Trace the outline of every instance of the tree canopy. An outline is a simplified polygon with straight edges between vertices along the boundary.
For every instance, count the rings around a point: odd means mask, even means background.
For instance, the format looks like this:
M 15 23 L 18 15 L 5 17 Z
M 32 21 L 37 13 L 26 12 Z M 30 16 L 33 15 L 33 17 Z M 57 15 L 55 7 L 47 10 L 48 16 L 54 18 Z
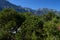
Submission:
M 60 40 L 60 29 L 59 31 L 60 23 L 60 16 L 56 15 L 54 12 L 50 12 L 47 14 L 41 15 L 43 16 L 39 15 L 41 16 L 32 15 L 32 13 L 27 13 L 29 12 L 23 13 L 17 12 L 13 9 L 4 9 L 4 10 L 0 12 L 0 40 Z

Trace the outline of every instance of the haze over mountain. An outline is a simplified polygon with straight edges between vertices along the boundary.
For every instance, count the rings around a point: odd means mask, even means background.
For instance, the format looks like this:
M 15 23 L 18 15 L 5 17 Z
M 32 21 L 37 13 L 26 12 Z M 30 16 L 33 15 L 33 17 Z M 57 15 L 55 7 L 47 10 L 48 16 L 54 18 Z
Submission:
M 34 9 L 24 7 L 18 6 L 9 2 L 6 0 L 0 0 L 0 10 L 4 9 L 5 8 L 12 8 L 19 12 L 30 12 L 37 15 L 40 15 L 48 13 L 50 11 L 57 12 L 55 13 L 60 13 L 60 12 L 56 11 L 52 9 L 44 8 L 40 9 L 40 8 L 37 10 L 32 10 Z

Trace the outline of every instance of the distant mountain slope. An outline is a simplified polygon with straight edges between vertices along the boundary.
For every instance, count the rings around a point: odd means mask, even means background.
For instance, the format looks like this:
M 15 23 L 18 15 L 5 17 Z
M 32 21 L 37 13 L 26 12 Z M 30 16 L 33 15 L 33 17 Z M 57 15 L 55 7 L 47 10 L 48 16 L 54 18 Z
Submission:
M 55 13 L 60 13 L 60 12 L 55 11 L 51 9 L 46 8 L 35 10 L 29 8 L 25 8 L 20 6 L 17 6 L 11 3 L 6 0 L 0 0 L 0 10 L 4 9 L 5 8 L 13 8 L 17 11 L 22 12 L 30 12 L 37 15 L 40 15 L 48 13 L 50 11 L 57 12 Z
M 0 10 L 6 8 L 13 8 L 17 11 L 24 12 L 29 12 L 33 10 L 26 8 L 24 8 L 20 7 L 22 6 L 17 6 L 5 0 L 0 0 Z

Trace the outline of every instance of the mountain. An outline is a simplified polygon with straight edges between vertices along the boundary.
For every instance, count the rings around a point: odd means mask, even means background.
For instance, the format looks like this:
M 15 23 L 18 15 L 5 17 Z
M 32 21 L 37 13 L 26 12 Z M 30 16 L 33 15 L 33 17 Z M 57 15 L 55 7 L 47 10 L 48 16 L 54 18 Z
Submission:
M 0 0 L 0 10 L 6 8 L 12 8 L 16 10 L 16 11 L 23 12 L 32 12 L 35 11 L 29 8 L 24 8 L 20 6 L 17 6 L 11 3 L 6 0 Z
M 5 8 L 12 8 L 19 12 L 30 12 L 36 15 L 40 15 L 48 13 L 50 11 L 57 12 L 55 13 L 60 13 L 60 12 L 58 12 L 52 9 L 45 8 L 41 9 L 39 8 L 38 10 L 34 10 L 30 8 L 23 7 L 15 5 L 11 3 L 6 0 L 0 0 L 0 11 Z

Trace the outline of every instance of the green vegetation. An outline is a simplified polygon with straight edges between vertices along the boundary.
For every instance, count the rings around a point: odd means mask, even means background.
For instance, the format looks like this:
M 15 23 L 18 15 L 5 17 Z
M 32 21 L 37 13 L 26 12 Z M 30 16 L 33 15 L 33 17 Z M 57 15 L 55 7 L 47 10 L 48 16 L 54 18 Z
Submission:
M 4 9 L 4 10 L 0 12 L 0 40 L 60 40 L 60 16 L 56 15 L 54 12 L 50 12 L 47 14 L 45 14 L 41 16 L 31 15 L 33 14 L 26 12 L 28 13 L 22 13 L 14 11 L 16 10 L 10 9 Z

